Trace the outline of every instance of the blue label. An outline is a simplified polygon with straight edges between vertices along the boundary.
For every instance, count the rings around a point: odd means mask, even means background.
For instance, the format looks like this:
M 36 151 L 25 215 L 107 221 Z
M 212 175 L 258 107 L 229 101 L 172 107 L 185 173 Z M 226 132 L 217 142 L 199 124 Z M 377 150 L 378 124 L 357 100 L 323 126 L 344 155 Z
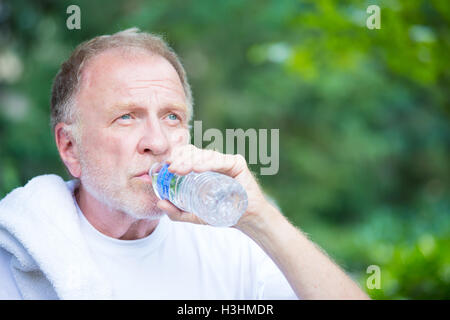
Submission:
M 163 200 L 169 200 L 169 195 L 170 183 L 174 176 L 174 174 L 168 171 L 168 168 L 169 164 L 165 164 L 161 169 L 159 173 L 158 172 L 157 183 L 157 189 L 160 196 Z

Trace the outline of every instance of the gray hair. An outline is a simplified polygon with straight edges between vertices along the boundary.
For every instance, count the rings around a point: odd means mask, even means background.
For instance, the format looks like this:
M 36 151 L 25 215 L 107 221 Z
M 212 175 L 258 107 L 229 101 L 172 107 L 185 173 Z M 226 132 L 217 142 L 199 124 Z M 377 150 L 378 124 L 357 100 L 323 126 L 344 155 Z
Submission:
M 141 48 L 165 58 L 174 68 L 178 74 L 182 84 L 187 101 L 190 121 L 193 114 L 193 100 L 190 86 L 183 66 L 178 56 L 159 35 L 142 32 L 137 28 L 132 28 L 110 35 L 103 35 L 84 42 L 77 46 L 68 60 L 63 63 L 53 82 L 51 101 L 51 125 L 53 132 L 57 123 L 63 122 L 69 125 L 78 124 L 78 112 L 76 111 L 74 98 L 80 87 L 80 82 L 83 66 L 93 57 L 111 48 Z M 75 134 L 75 138 L 79 138 L 79 134 Z

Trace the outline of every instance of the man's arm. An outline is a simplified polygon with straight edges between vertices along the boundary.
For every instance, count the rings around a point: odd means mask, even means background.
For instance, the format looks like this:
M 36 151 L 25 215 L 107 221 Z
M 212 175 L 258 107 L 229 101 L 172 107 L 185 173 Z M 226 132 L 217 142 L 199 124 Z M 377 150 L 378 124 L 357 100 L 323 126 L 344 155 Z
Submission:
M 250 221 L 239 223 L 236 227 L 256 242 L 276 264 L 285 276 L 297 296 L 303 299 L 368 299 L 367 295 L 335 264 L 312 242 L 298 229 L 294 226 L 274 207 L 267 202 L 262 208 L 261 214 Z
M 248 168 L 245 158 L 239 155 L 229 155 L 209 150 L 201 150 L 192 145 L 186 145 L 174 149 L 167 161 L 170 165 L 167 169 L 182 176 L 192 171 L 200 172 L 209 171 L 216 171 L 227 175 L 237 180 L 246 190 L 248 197 L 248 206 L 246 211 L 234 227 L 240 230 L 255 241 L 278 266 L 299 298 L 306 299 L 367 299 L 368 297 L 353 281 L 314 244 L 294 226 L 274 207 L 265 198 L 256 180 Z M 158 207 L 166 211 L 171 220 L 205 224 L 201 219 L 191 213 L 181 211 L 168 201 L 158 201 Z

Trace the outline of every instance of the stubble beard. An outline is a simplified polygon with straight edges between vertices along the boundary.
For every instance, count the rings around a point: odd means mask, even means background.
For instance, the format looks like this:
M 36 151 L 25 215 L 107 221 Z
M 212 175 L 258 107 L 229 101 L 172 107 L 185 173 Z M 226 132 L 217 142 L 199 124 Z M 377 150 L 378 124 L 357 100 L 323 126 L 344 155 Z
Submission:
M 159 200 L 156 196 L 153 190 L 152 184 L 141 180 L 130 175 L 125 175 L 109 171 L 107 167 L 90 158 L 87 153 L 81 151 L 80 157 L 81 173 L 80 181 L 84 189 L 98 201 L 107 206 L 109 210 L 122 212 L 136 219 L 156 220 L 161 218 L 165 213 L 155 205 Z

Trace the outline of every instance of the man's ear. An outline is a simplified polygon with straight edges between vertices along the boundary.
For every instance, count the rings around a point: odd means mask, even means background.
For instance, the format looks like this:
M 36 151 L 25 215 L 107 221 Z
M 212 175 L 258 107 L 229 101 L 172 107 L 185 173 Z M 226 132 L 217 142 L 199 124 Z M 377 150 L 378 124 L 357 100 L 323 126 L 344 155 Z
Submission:
M 78 179 L 81 175 L 81 166 L 79 161 L 78 150 L 78 146 L 75 140 L 71 126 L 61 122 L 55 126 L 54 132 L 56 143 L 56 145 L 62 160 L 72 176 Z

